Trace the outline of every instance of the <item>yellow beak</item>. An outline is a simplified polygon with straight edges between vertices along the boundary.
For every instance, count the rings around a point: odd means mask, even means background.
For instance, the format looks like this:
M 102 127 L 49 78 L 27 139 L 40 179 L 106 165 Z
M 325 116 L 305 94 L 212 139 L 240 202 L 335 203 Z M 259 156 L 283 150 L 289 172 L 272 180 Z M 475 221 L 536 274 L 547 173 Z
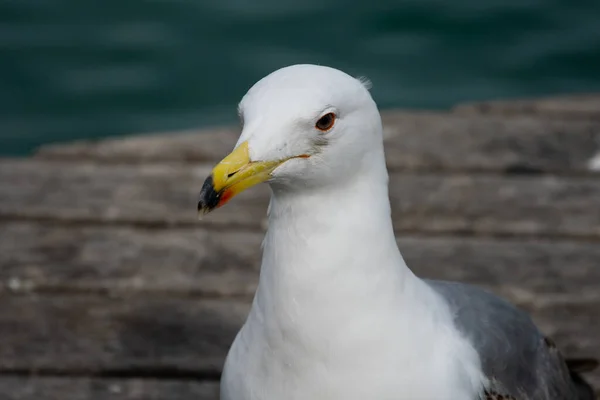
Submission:
M 248 142 L 243 142 L 237 148 L 214 167 L 211 174 L 205 181 L 200 192 L 198 204 L 198 210 L 199 216 L 206 214 L 214 209 L 222 206 L 235 196 L 245 190 L 269 179 L 272 171 L 291 158 L 273 161 L 251 161 L 249 155 Z M 306 158 L 307 156 L 302 155 L 298 157 Z

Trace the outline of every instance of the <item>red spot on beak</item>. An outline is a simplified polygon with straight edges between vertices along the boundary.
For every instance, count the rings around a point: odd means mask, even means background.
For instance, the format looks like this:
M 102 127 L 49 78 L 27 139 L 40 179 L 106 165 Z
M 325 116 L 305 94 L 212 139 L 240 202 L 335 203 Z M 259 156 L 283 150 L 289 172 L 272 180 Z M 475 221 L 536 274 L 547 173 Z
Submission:
M 230 190 L 227 189 L 223 191 L 220 197 L 217 207 L 218 208 L 226 204 L 233 196 L 233 192 Z

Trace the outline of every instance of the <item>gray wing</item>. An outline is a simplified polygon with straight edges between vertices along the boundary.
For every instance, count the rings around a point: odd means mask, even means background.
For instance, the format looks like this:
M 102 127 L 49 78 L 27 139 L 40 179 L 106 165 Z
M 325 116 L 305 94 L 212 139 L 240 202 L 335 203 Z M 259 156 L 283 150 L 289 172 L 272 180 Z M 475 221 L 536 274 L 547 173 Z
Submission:
M 456 327 L 468 338 L 480 355 L 483 370 L 491 383 L 487 395 L 487 399 L 544 400 L 595 400 L 594 390 L 578 375 L 579 370 L 574 367 L 575 359 L 570 365 L 562 356 L 552 341 L 540 332 L 527 314 L 509 303 L 490 293 L 474 286 L 453 282 L 426 280 L 429 285 L 445 298 L 454 314 Z

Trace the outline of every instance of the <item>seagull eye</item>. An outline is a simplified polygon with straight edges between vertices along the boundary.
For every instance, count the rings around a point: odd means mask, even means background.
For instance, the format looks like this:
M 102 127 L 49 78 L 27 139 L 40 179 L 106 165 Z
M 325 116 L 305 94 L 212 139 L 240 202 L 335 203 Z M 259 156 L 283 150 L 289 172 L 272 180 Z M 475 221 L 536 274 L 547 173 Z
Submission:
M 321 117 L 316 123 L 315 127 L 319 130 L 323 132 L 330 130 L 333 126 L 335 122 L 336 117 L 334 113 L 328 113 Z

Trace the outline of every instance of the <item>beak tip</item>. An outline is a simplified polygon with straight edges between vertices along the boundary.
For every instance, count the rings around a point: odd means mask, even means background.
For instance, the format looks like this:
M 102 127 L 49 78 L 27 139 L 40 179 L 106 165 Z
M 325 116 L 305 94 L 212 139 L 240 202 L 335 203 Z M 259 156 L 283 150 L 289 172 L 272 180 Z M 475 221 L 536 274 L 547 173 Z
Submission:
M 197 207 L 198 220 L 199 219 L 200 219 L 210 211 L 202 201 L 199 201 Z
M 205 215 L 210 211 L 202 209 L 204 210 L 199 209 L 197 215 L 197 220 L 201 221 Z
M 220 198 L 220 193 L 214 189 L 214 182 L 211 174 L 205 181 L 200 192 L 197 207 L 198 214 L 198 218 L 201 219 L 205 215 L 211 211 L 218 206 Z

